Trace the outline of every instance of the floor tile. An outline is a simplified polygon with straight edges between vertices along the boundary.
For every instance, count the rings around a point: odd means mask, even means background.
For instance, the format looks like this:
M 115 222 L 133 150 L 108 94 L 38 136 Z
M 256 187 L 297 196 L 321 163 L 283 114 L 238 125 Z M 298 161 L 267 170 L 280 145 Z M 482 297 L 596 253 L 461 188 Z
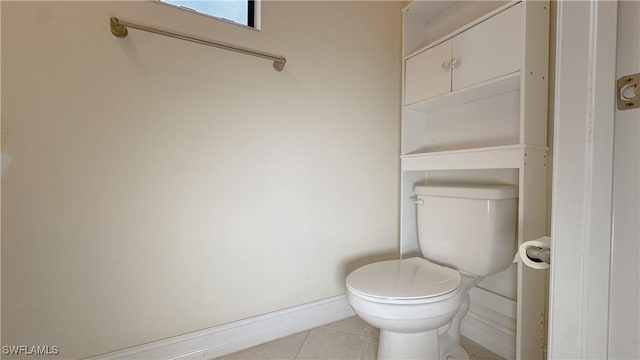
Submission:
M 317 328 L 310 331 L 296 359 L 376 359 L 377 353 L 377 338 L 366 336 L 352 334 L 339 331 L 335 331 L 324 328 Z
M 293 360 L 303 344 L 308 333 L 308 331 L 306 331 L 260 345 L 219 358 L 224 360 L 231 359 L 249 359 L 253 360 L 264 359 L 282 359 Z
M 343 332 L 351 334 L 373 337 L 379 337 L 379 329 L 371 326 L 365 322 L 358 316 L 354 316 L 332 323 L 323 326 L 325 329 Z

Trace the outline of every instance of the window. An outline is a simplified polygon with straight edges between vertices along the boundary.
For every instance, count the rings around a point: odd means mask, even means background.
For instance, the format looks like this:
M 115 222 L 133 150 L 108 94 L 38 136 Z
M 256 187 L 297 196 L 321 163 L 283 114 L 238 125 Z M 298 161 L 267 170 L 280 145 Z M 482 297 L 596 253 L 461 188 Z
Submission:
M 216 0 L 212 1 L 194 0 L 190 1 L 172 0 L 158 0 L 165 3 L 192 11 L 210 16 L 227 20 L 250 27 L 255 28 L 255 0 Z

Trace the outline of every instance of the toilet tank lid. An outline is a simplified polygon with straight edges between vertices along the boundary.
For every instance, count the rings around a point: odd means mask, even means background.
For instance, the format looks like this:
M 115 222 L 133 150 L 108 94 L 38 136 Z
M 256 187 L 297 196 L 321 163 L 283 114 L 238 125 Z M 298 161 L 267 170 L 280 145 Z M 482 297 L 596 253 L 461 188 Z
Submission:
M 518 197 L 518 187 L 513 185 L 495 184 L 462 184 L 458 185 L 454 184 L 448 184 L 446 185 L 436 185 L 416 186 L 414 190 L 417 195 L 426 196 L 454 197 L 459 198 L 494 200 L 516 198 Z

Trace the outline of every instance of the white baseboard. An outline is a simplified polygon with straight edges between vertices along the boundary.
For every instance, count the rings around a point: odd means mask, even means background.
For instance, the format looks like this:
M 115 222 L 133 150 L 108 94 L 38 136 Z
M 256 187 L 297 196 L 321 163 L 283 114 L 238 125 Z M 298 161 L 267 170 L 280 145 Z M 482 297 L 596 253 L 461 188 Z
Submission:
M 492 318 L 477 312 L 470 310 L 463 320 L 461 331 L 462 335 L 506 359 L 515 359 L 516 355 L 516 334 L 515 330 Z M 487 291 L 479 288 L 473 288 L 471 294 L 472 302 L 507 317 L 515 319 L 515 301 Z
M 516 335 L 514 331 L 503 326 L 473 312 L 469 312 L 463 321 L 461 331 L 462 335 L 508 360 L 516 358 Z
M 234 322 L 155 342 L 97 356 L 92 359 L 193 359 L 210 359 L 222 356 L 257 345 L 346 318 L 355 315 L 348 302 L 345 294 L 334 297 Z
M 471 301 L 484 307 L 492 310 L 507 317 L 515 319 L 516 317 L 516 301 L 508 298 L 478 287 L 475 287 L 470 290 Z
M 356 315 L 348 304 L 345 294 L 338 296 L 222 325 L 167 339 L 93 357 L 91 360 L 140 359 L 210 359 L 219 357 L 270 341 Z M 462 325 L 462 335 L 507 359 L 515 359 L 515 331 L 480 314 L 470 311 L 464 319 Z M 509 313 L 512 303 L 495 300 L 492 304 L 500 304 L 505 304 L 502 313 Z M 488 299 L 486 294 L 482 294 L 482 299 Z

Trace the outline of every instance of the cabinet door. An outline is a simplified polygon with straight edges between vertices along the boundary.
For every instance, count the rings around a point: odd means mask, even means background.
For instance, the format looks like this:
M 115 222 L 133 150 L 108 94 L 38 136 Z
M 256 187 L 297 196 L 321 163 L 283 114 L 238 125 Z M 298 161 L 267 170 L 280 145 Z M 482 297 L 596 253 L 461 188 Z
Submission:
M 520 70 L 522 61 L 522 30 L 523 26 L 522 7 L 520 3 L 462 33 L 453 39 L 452 51 L 453 57 L 459 64 L 454 65 L 452 79 L 452 90 L 457 90 Z
M 450 92 L 451 88 L 451 76 L 450 67 L 443 68 L 443 62 L 449 64 L 451 57 L 451 40 L 445 42 L 407 59 L 405 63 L 405 85 L 404 104 L 408 105 L 419 101 Z

